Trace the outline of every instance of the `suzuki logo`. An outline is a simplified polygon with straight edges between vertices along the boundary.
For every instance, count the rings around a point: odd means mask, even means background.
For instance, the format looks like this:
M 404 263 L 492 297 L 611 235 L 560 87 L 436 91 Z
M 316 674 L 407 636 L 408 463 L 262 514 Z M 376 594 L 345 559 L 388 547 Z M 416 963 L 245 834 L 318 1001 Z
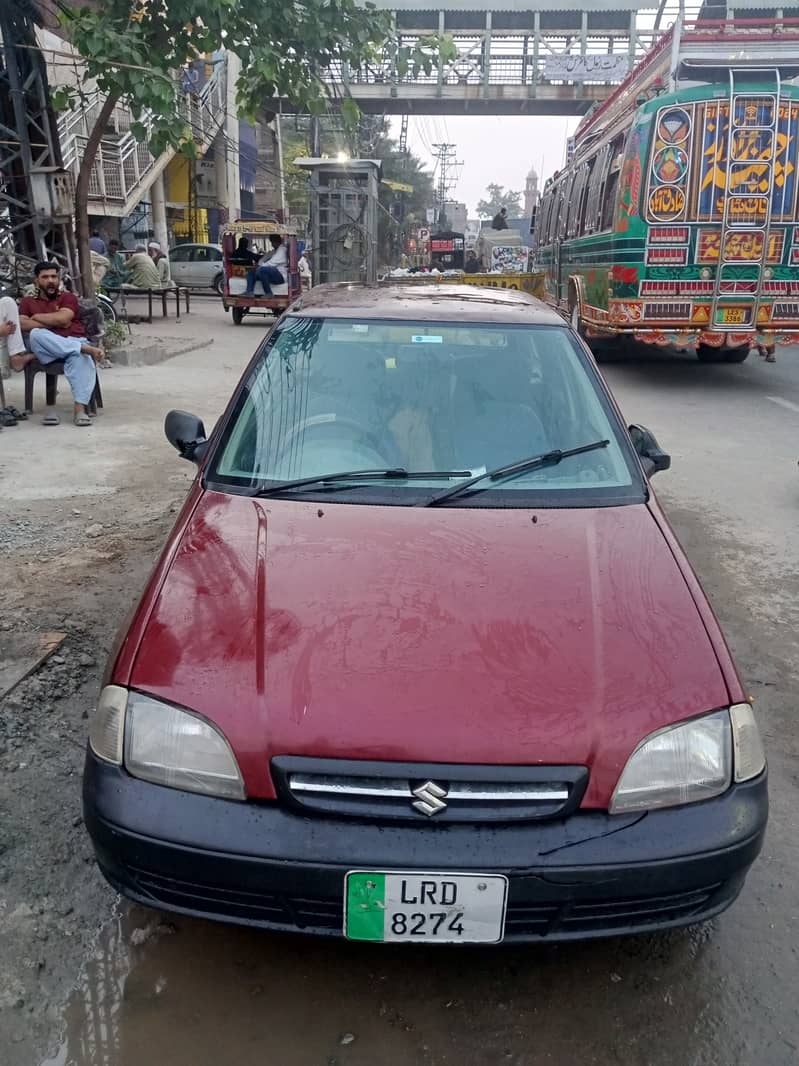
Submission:
M 429 817 L 436 815 L 446 809 L 447 805 L 443 799 L 448 795 L 448 790 L 429 780 L 411 791 L 416 798 L 412 804 L 413 808 Z

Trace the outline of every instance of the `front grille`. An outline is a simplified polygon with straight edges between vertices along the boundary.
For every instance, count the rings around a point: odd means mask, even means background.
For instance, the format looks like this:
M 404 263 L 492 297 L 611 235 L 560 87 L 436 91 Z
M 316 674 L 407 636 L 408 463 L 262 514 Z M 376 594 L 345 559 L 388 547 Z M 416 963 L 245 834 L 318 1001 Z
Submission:
M 649 302 L 644 304 L 644 317 L 663 320 L 668 319 L 682 320 L 683 319 L 690 319 L 692 308 L 691 303 L 681 302 Z
M 636 931 L 684 922 L 713 910 L 723 897 L 729 895 L 726 881 L 671 894 L 615 899 L 590 899 L 565 901 L 517 902 L 513 900 L 514 882 L 511 877 L 511 895 L 506 914 L 505 939 L 509 941 L 534 938 L 563 938 Z M 234 920 L 275 929 L 337 935 L 343 928 L 343 878 L 341 894 L 333 898 L 286 893 L 268 894 L 235 890 L 179 880 L 138 869 L 129 869 L 141 895 L 155 905 Z
M 431 764 L 388 763 L 281 757 L 272 760 L 273 775 L 279 795 L 284 802 L 307 813 L 367 818 L 371 821 L 384 819 L 442 823 L 449 822 L 502 822 L 564 817 L 578 806 L 588 781 L 587 768 L 571 766 L 533 767 L 495 767 Z

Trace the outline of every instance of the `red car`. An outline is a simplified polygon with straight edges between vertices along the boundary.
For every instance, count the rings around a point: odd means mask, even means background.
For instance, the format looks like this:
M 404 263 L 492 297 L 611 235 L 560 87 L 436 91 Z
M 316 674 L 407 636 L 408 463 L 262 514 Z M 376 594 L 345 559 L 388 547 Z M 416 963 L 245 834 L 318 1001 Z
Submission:
M 102 871 L 116 889 L 142 904 L 209 918 L 372 941 L 488 942 L 591 937 L 689 924 L 715 915 L 734 901 L 761 846 L 767 819 L 766 768 L 757 726 L 718 623 L 650 488 L 648 477 L 670 464 L 648 429 L 626 427 L 588 351 L 568 325 L 540 303 L 518 292 L 458 287 L 437 289 L 318 287 L 293 305 L 262 343 L 210 439 L 194 416 L 174 411 L 167 417 L 167 437 L 199 472 L 165 550 L 111 661 L 92 724 L 84 780 L 85 819 Z

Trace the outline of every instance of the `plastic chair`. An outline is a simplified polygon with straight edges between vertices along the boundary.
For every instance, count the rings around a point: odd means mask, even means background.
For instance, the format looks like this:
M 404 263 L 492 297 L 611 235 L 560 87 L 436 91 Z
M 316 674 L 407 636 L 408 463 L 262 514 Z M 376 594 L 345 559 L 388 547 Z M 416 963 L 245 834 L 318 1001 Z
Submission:
M 35 358 L 25 366 L 25 390 L 24 409 L 29 414 L 33 412 L 34 381 L 37 374 L 42 371 L 46 376 L 46 404 L 49 408 L 55 405 L 58 388 L 58 376 L 64 373 L 64 361 L 55 361 L 43 365 Z M 99 377 L 97 373 L 95 387 L 87 407 L 91 413 L 96 413 L 98 408 L 103 408 L 103 403 Z

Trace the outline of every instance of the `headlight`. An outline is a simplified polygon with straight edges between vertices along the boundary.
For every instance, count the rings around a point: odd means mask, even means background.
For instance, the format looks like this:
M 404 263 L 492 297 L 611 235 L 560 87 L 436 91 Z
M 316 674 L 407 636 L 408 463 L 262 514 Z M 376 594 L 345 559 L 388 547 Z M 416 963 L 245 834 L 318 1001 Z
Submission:
M 226 739 L 210 723 L 189 712 L 135 692 L 128 694 L 125 736 L 125 767 L 132 776 L 170 787 L 238 800 L 246 799 L 242 778 L 235 758 Z
M 189 712 L 119 686 L 109 685 L 102 690 L 90 727 L 89 742 L 92 751 L 101 759 L 125 767 L 132 776 L 170 787 L 240 800 L 246 799 L 242 778 L 235 758 L 225 737 L 208 722 Z
M 90 726 L 89 741 L 91 749 L 99 758 L 118 765 L 122 765 L 125 716 L 128 693 L 126 689 L 118 686 L 110 685 L 102 689 Z
M 618 781 L 609 809 L 613 813 L 652 809 L 696 802 L 714 797 L 726 791 L 733 779 L 741 781 L 757 776 L 765 768 L 765 758 L 756 723 L 749 704 L 738 704 L 730 708 L 658 731 L 642 742 L 630 757 Z
M 766 760 L 761 738 L 751 705 L 747 702 L 730 706 L 734 753 L 734 773 L 736 782 L 748 780 L 757 776 L 765 770 Z

